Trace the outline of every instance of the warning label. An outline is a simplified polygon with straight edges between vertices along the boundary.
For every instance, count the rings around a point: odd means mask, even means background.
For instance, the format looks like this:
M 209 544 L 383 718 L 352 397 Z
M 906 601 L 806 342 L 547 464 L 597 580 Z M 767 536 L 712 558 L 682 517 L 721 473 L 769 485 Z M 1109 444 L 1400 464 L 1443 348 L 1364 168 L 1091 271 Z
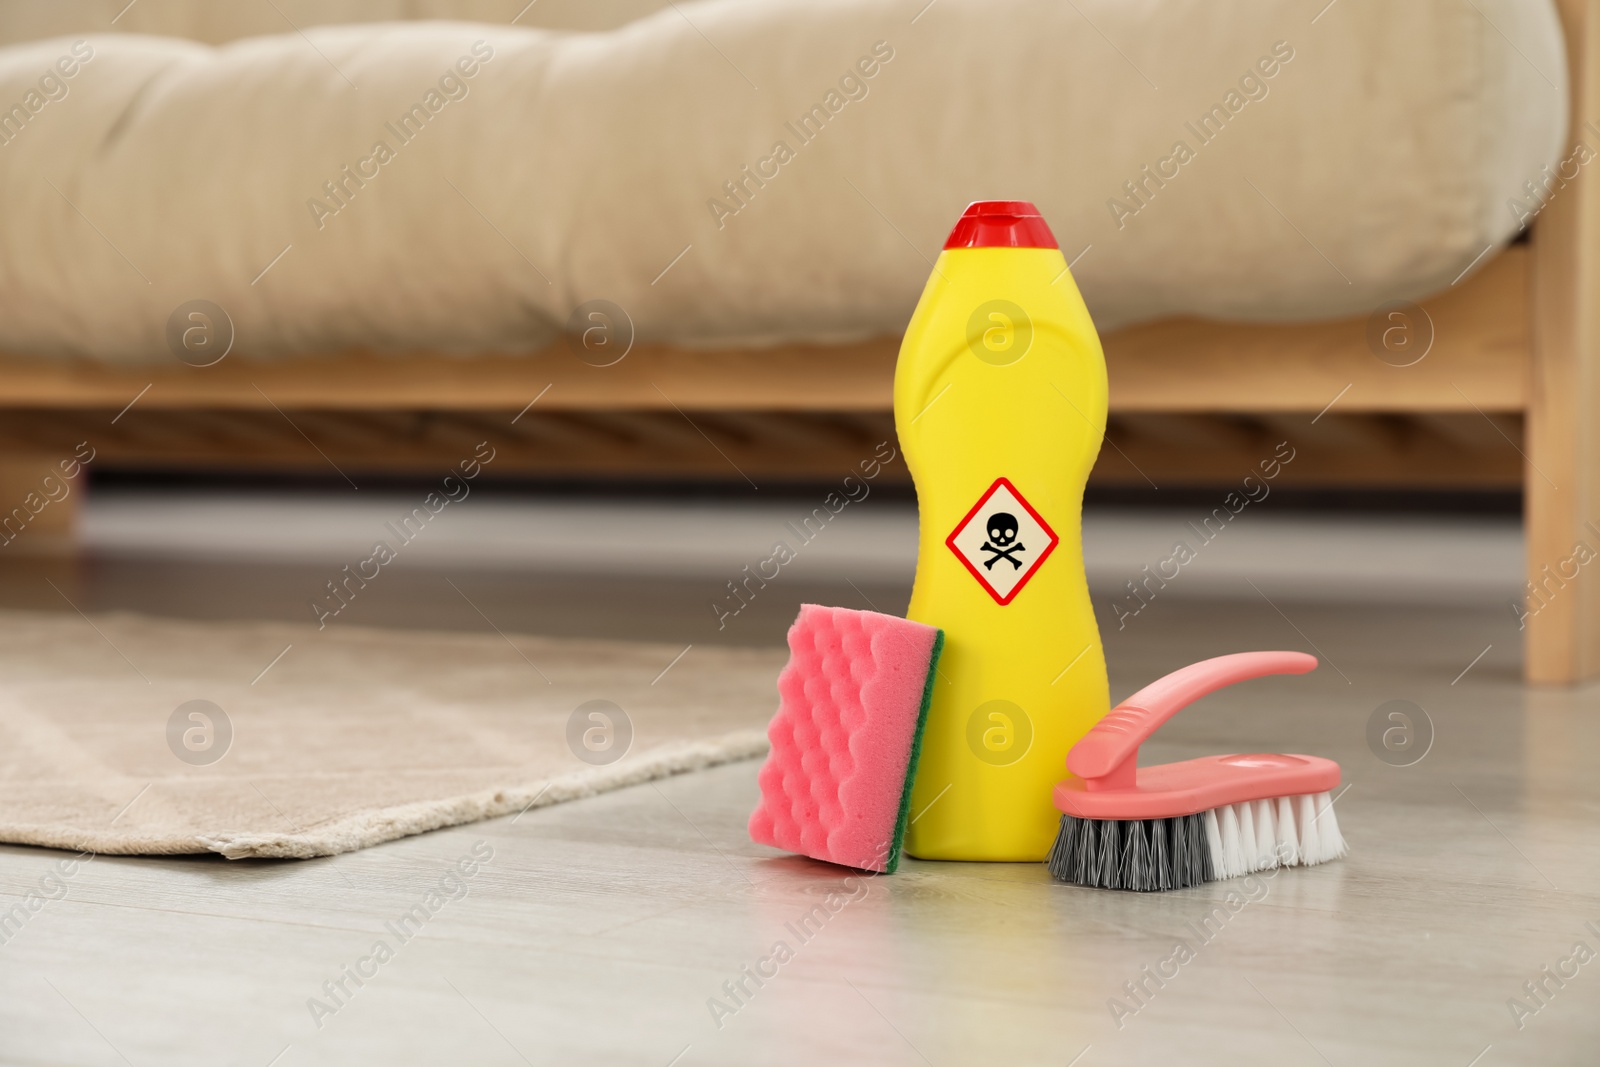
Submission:
M 1056 547 L 1059 537 L 1009 480 L 1003 477 L 994 482 L 947 539 L 946 544 L 999 605 L 1009 604 Z

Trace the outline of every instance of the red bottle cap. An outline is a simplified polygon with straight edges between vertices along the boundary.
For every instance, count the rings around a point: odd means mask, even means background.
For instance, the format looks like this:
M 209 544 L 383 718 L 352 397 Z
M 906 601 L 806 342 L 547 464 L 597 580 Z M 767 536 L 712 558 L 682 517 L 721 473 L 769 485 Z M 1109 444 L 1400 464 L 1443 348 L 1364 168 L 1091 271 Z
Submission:
M 985 247 L 1058 248 L 1058 243 L 1036 207 L 1031 202 L 993 200 L 972 202 L 953 228 L 944 247 L 948 249 Z

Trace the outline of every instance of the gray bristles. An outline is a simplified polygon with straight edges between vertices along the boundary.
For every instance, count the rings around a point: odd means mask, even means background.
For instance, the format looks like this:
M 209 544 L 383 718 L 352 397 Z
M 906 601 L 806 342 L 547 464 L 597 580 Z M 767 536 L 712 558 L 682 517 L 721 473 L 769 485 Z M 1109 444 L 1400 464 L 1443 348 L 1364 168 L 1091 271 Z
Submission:
M 1214 880 L 1203 815 L 1154 820 L 1092 820 L 1063 815 L 1060 833 L 1047 861 L 1052 874 L 1060 880 L 1093 887 L 1153 891 L 1181 888 Z
M 1314 865 L 1342 857 L 1348 852 L 1328 792 L 1239 803 L 1188 816 L 1151 820 L 1093 820 L 1064 815 L 1057 840 L 1046 862 L 1052 875 L 1062 881 L 1085 886 L 1147 892 L 1174 889 L 1280 867 Z

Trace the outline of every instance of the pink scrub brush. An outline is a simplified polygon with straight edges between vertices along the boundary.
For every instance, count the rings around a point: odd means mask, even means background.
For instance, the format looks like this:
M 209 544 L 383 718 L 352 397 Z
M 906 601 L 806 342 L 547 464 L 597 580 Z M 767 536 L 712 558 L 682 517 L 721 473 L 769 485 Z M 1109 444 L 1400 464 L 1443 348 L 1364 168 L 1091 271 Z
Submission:
M 1078 885 L 1140 891 L 1169 890 L 1283 866 L 1320 864 L 1347 854 L 1332 806 L 1330 792 L 1340 781 L 1340 768 L 1334 761 L 1306 755 L 1258 754 L 1212 756 L 1137 769 L 1137 749 L 1168 719 L 1198 698 L 1236 682 L 1271 674 L 1308 672 L 1318 665 L 1315 657 L 1299 652 L 1261 651 L 1212 658 L 1171 673 L 1132 695 L 1101 719 L 1070 751 L 1065 764 L 1075 776 L 1056 785 L 1053 803 L 1063 814 L 1061 830 L 1046 864 L 1057 879 Z

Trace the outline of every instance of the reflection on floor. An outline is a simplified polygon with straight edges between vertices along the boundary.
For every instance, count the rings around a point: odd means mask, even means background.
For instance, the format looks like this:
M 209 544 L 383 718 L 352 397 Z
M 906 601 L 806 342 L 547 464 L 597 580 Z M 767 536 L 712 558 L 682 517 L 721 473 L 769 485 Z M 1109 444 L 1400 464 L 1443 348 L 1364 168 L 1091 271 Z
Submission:
M 337 623 L 428 629 L 500 629 L 517 632 L 748 644 L 778 644 L 798 604 L 811 600 L 901 613 L 909 594 L 916 553 L 916 515 L 911 503 L 879 493 L 830 513 L 818 496 L 759 501 L 470 497 L 426 519 L 412 517 L 421 495 L 123 491 L 92 493 L 84 518 L 80 555 L 71 561 L 0 557 L 0 606 L 148 612 L 194 618 L 316 619 L 337 608 Z M 1521 536 L 1515 517 L 1379 518 L 1268 512 L 1262 506 L 1224 521 L 1207 509 L 1090 509 L 1083 528 L 1088 575 L 1103 628 L 1128 628 L 1181 599 L 1286 599 L 1354 603 L 1499 603 L 1509 619 L 1520 576 Z M 794 549 L 794 560 L 780 567 L 766 565 L 779 541 Z M 368 563 L 380 541 L 396 556 L 381 567 Z

